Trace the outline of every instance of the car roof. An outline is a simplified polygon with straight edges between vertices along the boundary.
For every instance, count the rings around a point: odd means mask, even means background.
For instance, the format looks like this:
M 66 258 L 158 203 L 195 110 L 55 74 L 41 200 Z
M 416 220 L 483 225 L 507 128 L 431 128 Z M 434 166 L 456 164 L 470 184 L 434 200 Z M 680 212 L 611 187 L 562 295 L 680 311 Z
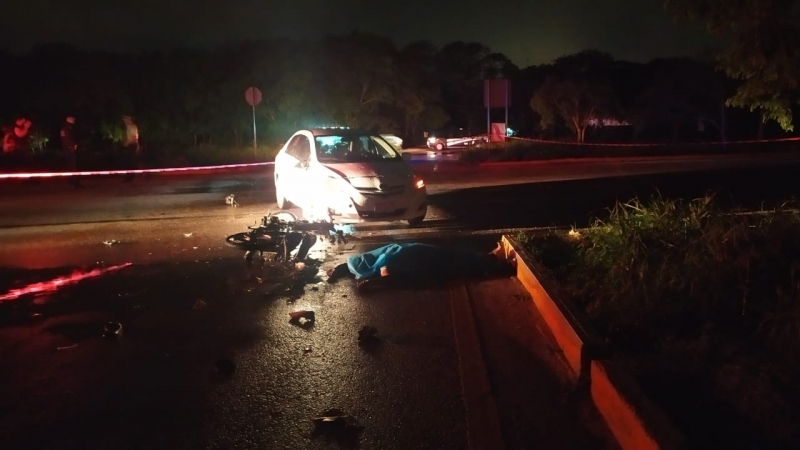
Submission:
M 333 128 L 313 128 L 307 130 L 314 136 L 328 136 L 349 135 L 358 134 L 375 135 L 364 130 L 341 127 L 335 127 Z

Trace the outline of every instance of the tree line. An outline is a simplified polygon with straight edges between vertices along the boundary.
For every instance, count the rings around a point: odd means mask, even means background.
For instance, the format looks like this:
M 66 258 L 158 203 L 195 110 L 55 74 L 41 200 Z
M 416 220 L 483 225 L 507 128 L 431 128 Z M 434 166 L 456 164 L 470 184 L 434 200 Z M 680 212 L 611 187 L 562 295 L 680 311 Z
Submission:
M 310 41 L 280 40 L 230 43 L 211 50 L 179 49 L 132 55 L 85 51 L 63 44 L 40 45 L 23 55 L 0 53 L 0 67 L 4 67 L 4 81 L 0 86 L 0 120 L 10 126 L 21 116 L 32 121 L 31 135 L 57 146 L 57 132 L 66 114 L 77 116 L 87 146 L 96 151 L 114 144 L 125 134 L 121 116 L 134 116 L 145 148 L 191 150 L 204 145 L 242 147 L 252 142 L 252 116 L 243 94 L 250 85 L 263 91 L 263 101 L 255 110 L 260 143 L 281 144 L 295 129 L 314 126 L 351 126 L 400 135 L 409 143 L 422 142 L 423 132 L 454 126 L 478 133 L 485 133 L 487 118 L 483 103 L 483 79 L 500 77 L 511 79 L 510 127 L 524 135 L 578 141 L 719 140 L 762 137 L 767 120 L 790 131 L 792 103 L 772 97 L 773 105 L 747 95 L 769 95 L 757 76 L 741 77 L 731 70 L 720 71 L 720 62 L 688 58 L 669 58 L 640 63 L 619 60 L 595 49 L 561 57 L 550 63 L 521 68 L 480 42 L 453 42 L 438 48 L 429 42 L 416 42 L 399 48 L 386 37 L 355 33 Z M 503 111 L 492 111 L 491 121 L 503 121 Z

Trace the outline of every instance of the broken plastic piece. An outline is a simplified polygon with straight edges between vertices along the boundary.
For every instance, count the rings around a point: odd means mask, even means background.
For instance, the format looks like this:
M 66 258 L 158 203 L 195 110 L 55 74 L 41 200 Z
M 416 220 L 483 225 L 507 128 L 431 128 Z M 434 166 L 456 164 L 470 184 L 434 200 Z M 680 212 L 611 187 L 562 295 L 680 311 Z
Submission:
M 305 319 L 309 321 L 315 321 L 315 315 L 314 311 L 306 310 L 302 310 L 300 311 L 289 312 L 292 321 L 298 321 L 301 319 Z
M 189 233 L 184 233 L 184 236 L 186 237 L 190 237 L 194 234 L 191 232 Z
M 304 353 L 308 353 L 312 351 L 312 348 L 309 346 L 308 346 L 304 348 Z
M 341 431 L 347 429 L 360 429 L 364 427 L 352 416 L 339 409 L 330 409 L 325 411 L 318 417 L 311 419 L 318 431 Z
M 233 194 L 226 196 L 226 204 L 236 207 L 238 207 L 238 203 L 235 201 L 235 197 Z
M 120 244 L 120 241 L 112 239 L 113 240 L 107 240 L 103 242 L 105 245 L 109 245 L 109 246 L 113 245 Z
M 195 310 L 204 309 L 206 306 L 207 308 L 207 303 L 205 301 L 198 299 L 193 306 L 193 309 Z
M 376 328 L 369 326 L 365 326 L 361 328 L 358 334 L 358 340 L 363 341 L 372 340 L 376 338 L 377 330 Z
M 111 338 L 118 337 L 121 333 L 122 327 L 121 323 L 117 322 L 109 322 L 105 325 L 103 337 L 107 338 Z

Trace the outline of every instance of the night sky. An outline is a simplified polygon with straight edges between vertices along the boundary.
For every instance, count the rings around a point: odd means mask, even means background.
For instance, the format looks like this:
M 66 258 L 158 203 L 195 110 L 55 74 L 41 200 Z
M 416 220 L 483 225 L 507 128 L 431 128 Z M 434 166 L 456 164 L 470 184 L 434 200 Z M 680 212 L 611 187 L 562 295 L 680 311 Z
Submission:
M 16 52 L 24 51 L 37 42 L 68 42 L 83 48 L 129 51 L 169 47 L 181 44 L 208 46 L 231 40 L 250 38 L 312 38 L 355 31 L 370 32 L 390 37 L 400 46 L 414 40 L 429 40 L 438 46 L 456 40 L 477 41 L 505 54 L 520 66 L 549 62 L 557 57 L 590 48 L 607 51 L 619 59 L 642 61 L 665 56 L 693 56 L 708 48 L 711 41 L 698 25 L 674 24 L 662 5 L 664 0 L 488 0 L 481 2 L 473 0 L 282 0 L 25 0 L 9 2 L 0 12 L 0 45 Z

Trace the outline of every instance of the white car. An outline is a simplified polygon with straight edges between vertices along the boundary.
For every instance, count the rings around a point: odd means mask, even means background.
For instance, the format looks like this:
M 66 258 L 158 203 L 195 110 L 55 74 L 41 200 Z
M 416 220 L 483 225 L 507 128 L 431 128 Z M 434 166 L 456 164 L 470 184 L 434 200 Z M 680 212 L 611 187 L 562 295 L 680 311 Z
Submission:
M 287 209 L 293 204 L 301 209 L 305 220 L 322 220 L 343 223 L 390 221 L 406 221 L 413 226 L 423 221 L 427 211 L 427 196 L 424 181 L 415 175 L 412 168 L 389 143 L 378 135 L 344 128 L 298 130 L 287 142 L 276 156 L 274 175 L 277 202 L 280 209 Z
M 403 140 L 397 136 L 392 134 L 381 134 L 380 136 L 395 148 L 395 150 L 401 151 L 403 147 Z

